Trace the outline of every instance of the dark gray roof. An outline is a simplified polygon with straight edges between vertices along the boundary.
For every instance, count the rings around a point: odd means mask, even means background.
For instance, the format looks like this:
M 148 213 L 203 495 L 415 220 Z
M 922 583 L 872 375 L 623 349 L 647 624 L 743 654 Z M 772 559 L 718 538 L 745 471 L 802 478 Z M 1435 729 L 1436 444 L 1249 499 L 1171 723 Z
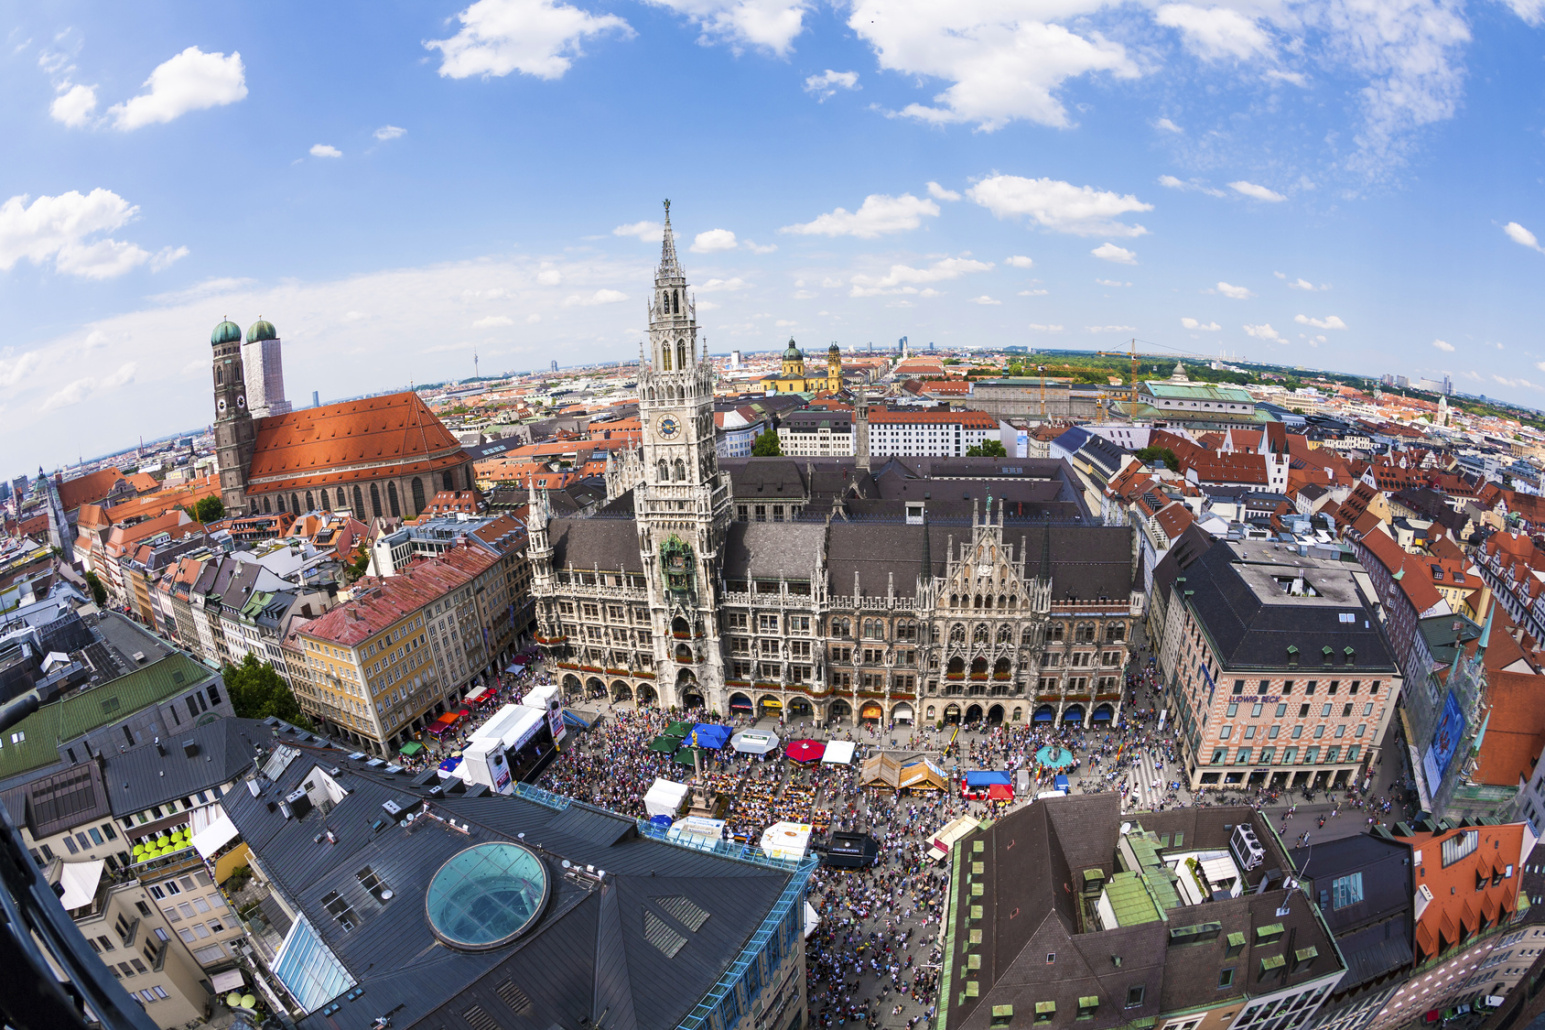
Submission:
M 128 815 L 217 787 L 238 777 L 252 765 L 255 748 L 271 739 L 270 728 L 260 721 L 240 718 L 224 718 L 190 728 L 158 743 L 145 744 L 105 756 L 105 776 L 109 801 L 114 815 Z M 193 754 L 186 754 L 187 745 L 192 744 Z
M 634 820 L 576 803 L 561 811 L 518 796 L 430 795 L 404 775 L 377 772 L 333 749 L 324 749 L 284 734 L 280 740 L 302 752 L 257 799 L 244 786 L 227 793 L 222 803 L 274 883 L 296 905 L 366 992 L 360 1000 L 343 1004 L 349 1027 L 390 1011 L 397 1028 L 477 1026 L 475 1006 L 500 1027 L 536 1030 L 579 1025 L 580 1016 L 616 1030 L 669 1030 L 679 1024 L 744 947 L 792 878 L 788 870 L 741 862 L 639 836 Z M 537 853 L 547 872 L 551 897 L 534 927 L 508 946 L 481 953 L 456 952 L 437 942 L 427 922 L 422 898 L 440 865 L 468 846 L 493 841 L 518 841 Z M 336 782 L 350 793 L 324 816 L 314 809 L 297 820 L 267 809 L 321 770 L 336 768 Z M 468 833 L 430 817 L 398 824 L 381 808 L 388 800 L 412 809 L 427 799 L 431 813 L 469 827 Z M 647 924 L 664 925 L 686 940 L 672 957 L 644 937 Z M 357 925 L 346 932 L 321 903 L 335 891 L 354 910 Z M 364 890 L 355 874 L 368 866 L 397 897 L 382 904 Z M 606 870 L 605 887 L 564 873 L 564 862 Z M 300 1027 L 334 1030 L 333 1018 L 313 1013 Z M 681 920 L 694 906 L 707 916 L 695 930 Z M 316 839 L 326 827 L 337 843 Z
M 730 527 L 723 553 L 723 574 L 726 579 L 735 580 L 779 578 L 808 581 L 814 576 L 819 556 L 824 547 L 826 531 L 824 524 L 819 522 L 774 523 L 770 522 L 733 522 Z
M 1336 990 L 1342 992 L 1408 965 L 1413 959 L 1414 912 L 1410 846 L 1368 833 L 1291 850 L 1290 857 L 1312 893 L 1347 962 L 1348 971 Z M 1332 885 L 1337 879 L 1361 873 L 1362 901 L 1336 908 Z
M 6 790 L 0 797 L 15 820 L 27 826 L 35 841 L 84 824 L 104 819 L 111 815 L 101 770 L 96 761 L 71 766 L 48 774 L 28 783 Z
M 644 571 L 640 554 L 636 525 L 631 518 L 554 518 L 549 525 L 549 536 L 553 551 L 554 569 L 565 569 L 571 564 L 577 569 L 589 570 L 594 568 L 640 574 Z

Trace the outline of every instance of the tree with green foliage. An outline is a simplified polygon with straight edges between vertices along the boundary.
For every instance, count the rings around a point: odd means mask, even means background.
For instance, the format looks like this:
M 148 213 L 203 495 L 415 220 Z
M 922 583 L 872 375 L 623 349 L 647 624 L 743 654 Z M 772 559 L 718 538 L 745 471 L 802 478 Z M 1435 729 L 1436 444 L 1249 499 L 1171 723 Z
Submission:
M 1146 465 L 1161 460 L 1171 472 L 1178 472 L 1178 459 L 1175 453 L 1169 448 L 1163 447 L 1151 446 L 1140 449 L 1133 455 Z
M 753 444 L 752 455 L 758 457 L 782 457 L 781 444 L 776 431 L 770 429 L 757 435 Z
M 303 715 L 289 686 L 269 663 L 261 662 L 249 651 L 240 666 L 227 663 L 221 672 L 236 715 L 243 718 L 260 719 L 274 716 L 299 727 L 310 729 L 312 725 Z
M 196 521 L 207 524 L 221 519 L 224 514 L 223 501 L 217 496 L 208 496 L 197 501 L 191 513 Z
M 106 604 L 108 595 L 105 586 L 94 571 L 87 571 L 84 575 L 84 579 L 89 587 L 95 603 L 99 606 Z
M 1007 457 L 1007 453 L 1003 444 L 998 440 L 988 438 L 979 445 L 975 445 L 967 449 L 966 456 L 971 457 Z

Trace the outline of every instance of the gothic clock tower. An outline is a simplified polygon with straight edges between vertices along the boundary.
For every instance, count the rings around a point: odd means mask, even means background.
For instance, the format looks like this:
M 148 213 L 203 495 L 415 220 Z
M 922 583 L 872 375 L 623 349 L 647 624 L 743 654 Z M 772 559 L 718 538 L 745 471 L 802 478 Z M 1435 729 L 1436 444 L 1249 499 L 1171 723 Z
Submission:
M 214 435 L 221 499 L 227 513 L 234 515 L 246 513 L 245 484 L 255 446 L 255 426 L 248 407 L 242 358 L 242 331 L 235 323 L 224 319 L 215 329 L 211 338 L 213 350 L 213 378 L 215 409 Z
M 649 352 L 642 360 L 638 378 L 644 479 L 635 490 L 635 514 L 652 610 L 659 692 L 664 705 L 700 704 L 725 712 L 723 662 L 716 616 L 720 558 L 731 514 L 728 475 L 718 472 L 713 414 L 714 370 L 698 346 L 694 304 L 677 257 L 667 200 L 661 258 L 649 307 Z

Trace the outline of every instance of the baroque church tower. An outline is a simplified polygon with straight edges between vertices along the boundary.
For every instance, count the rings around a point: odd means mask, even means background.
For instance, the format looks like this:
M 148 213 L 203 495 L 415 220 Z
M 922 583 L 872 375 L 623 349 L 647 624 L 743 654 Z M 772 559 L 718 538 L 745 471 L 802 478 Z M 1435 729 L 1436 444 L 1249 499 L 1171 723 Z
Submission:
M 643 480 L 635 489 L 635 514 L 653 622 L 659 688 L 664 703 L 687 707 L 700 702 L 722 712 L 724 673 L 717 618 L 720 560 L 731 517 L 729 476 L 718 471 L 713 413 L 714 370 L 698 345 L 695 307 L 678 261 L 667 200 L 660 262 L 649 307 L 649 345 L 638 375 L 642 437 Z
M 222 504 L 229 515 L 246 513 L 246 477 L 253 457 L 255 441 L 255 425 L 248 406 L 242 357 L 242 331 L 235 323 L 223 319 L 211 335 L 215 408 L 214 437 Z

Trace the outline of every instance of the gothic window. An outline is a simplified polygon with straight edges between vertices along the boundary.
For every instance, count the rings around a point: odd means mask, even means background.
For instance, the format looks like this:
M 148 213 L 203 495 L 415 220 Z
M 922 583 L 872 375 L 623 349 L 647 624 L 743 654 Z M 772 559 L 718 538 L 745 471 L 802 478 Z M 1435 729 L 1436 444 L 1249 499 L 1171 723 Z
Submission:
M 389 512 L 392 517 L 397 518 L 401 518 L 401 512 L 398 497 L 398 493 L 395 482 L 388 482 L 387 492 L 388 498 Z
M 1124 640 L 1126 627 L 1124 622 L 1116 622 L 1107 626 L 1106 637 L 1107 641 L 1114 642 L 1119 642 Z
M 665 482 L 669 480 L 669 468 L 666 460 L 662 458 L 659 462 L 658 477 L 661 482 Z
M 957 623 L 951 627 L 949 638 L 951 644 L 963 644 L 966 639 L 965 628 L 963 624 Z
M 452 491 L 455 489 L 453 482 L 451 471 L 447 470 L 442 473 L 442 482 L 444 491 Z
M 1035 631 L 1033 627 L 1025 627 L 1021 635 L 1021 646 L 1028 647 L 1034 646 L 1035 642 Z
M 221 385 L 223 382 L 223 370 L 218 367 L 215 370 L 215 380 L 217 385 Z
M 997 634 L 996 642 L 1000 644 L 1010 643 L 1012 639 L 1012 632 L 1011 627 L 1005 625 L 1000 627 Z
M 979 609 L 982 607 L 982 596 L 979 594 L 974 596 L 974 600 L 973 607 Z
M 837 637 L 848 637 L 851 633 L 850 624 L 849 620 L 842 618 L 832 618 L 830 625 L 830 631 L 832 636 Z
M 344 508 L 348 506 L 348 502 L 344 488 L 341 487 L 336 490 L 336 503 L 339 508 Z
M 356 484 L 352 489 L 353 497 L 354 517 L 359 518 L 363 517 L 365 513 L 362 492 Z
M 380 517 L 382 510 L 381 502 L 378 487 L 376 483 L 372 482 L 369 487 L 371 504 L 370 511 L 372 518 Z
M 685 463 L 679 458 L 674 461 L 674 470 L 673 474 L 676 481 L 685 481 L 686 477 Z
M 308 490 L 305 495 L 307 512 L 314 511 L 316 507 L 314 501 L 312 492 Z
M 684 340 L 677 340 L 677 359 L 678 367 L 682 370 L 686 370 L 688 366 L 686 351 L 686 345 Z
M 1079 642 L 1092 642 L 1095 638 L 1095 627 L 1093 623 L 1081 623 L 1077 626 L 1076 633 L 1076 640 Z
M 411 489 L 413 505 L 413 513 L 415 516 L 422 512 L 425 506 L 425 493 L 422 478 L 416 477 L 412 481 Z
M 1060 623 L 1054 623 L 1050 626 L 1049 641 L 1059 642 L 1064 639 L 1064 625 Z
M 965 667 L 963 658 L 956 656 L 949 660 L 946 669 L 947 675 L 956 676 L 963 675 Z
M 988 609 L 993 609 L 993 596 L 989 594 L 990 595 L 986 595 L 984 607 Z
M 297 494 L 293 493 L 291 495 L 291 512 L 299 516 L 302 512 L 299 499 Z
M 974 627 L 973 636 L 973 643 L 980 644 L 986 644 L 989 639 L 989 627 L 985 624 L 979 624 Z
M 950 606 L 953 607 L 957 606 L 959 602 L 959 596 L 956 594 L 952 594 L 950 597 Z
M 667 372 L 672 371 L 671 351 L 668 343 L 662 347 L 662 357 L 663 371 Z
M 671 313 L 675 314 L 679 313 L 679 294 L 677 290 L 672 290 L 671 297 Z

